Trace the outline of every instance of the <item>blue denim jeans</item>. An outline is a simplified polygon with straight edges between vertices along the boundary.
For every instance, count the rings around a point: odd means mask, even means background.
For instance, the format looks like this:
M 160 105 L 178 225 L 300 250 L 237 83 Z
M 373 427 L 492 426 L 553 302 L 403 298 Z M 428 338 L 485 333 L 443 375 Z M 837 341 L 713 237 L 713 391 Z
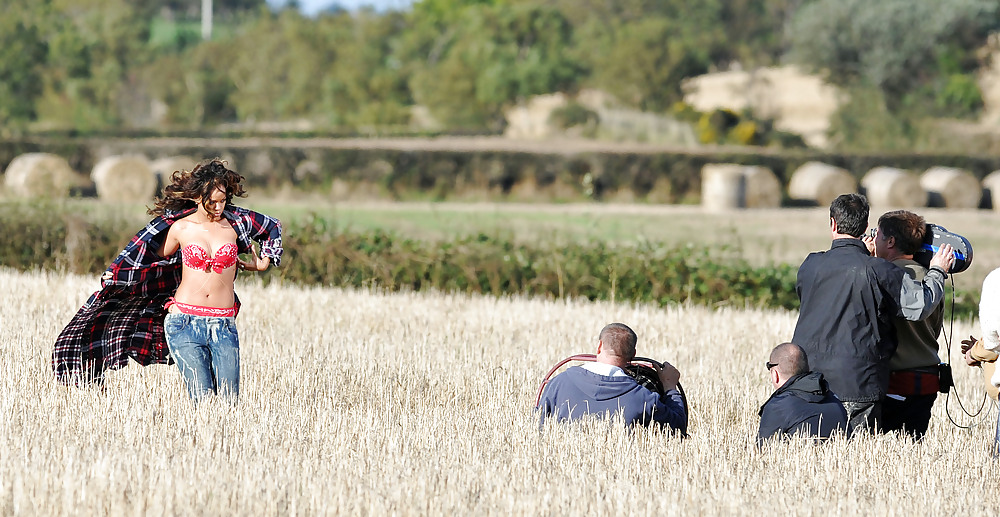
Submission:
M 167 313 L 164 322 L 165 335 L 169 350 L 180 371 L 190 397 L 197 402 L 206 396 L 218 393 L 235 401 L 239 392 L 239 340 L 234 317 L 214 317 L 172 313 Z

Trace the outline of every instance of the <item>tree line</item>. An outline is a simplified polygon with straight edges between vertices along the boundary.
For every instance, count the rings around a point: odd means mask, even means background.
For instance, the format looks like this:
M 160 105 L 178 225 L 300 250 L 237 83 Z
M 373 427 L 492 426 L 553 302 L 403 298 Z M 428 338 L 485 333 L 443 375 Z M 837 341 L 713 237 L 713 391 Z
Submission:
M 505 124 L 504 109 L 540 94 L 596 88 L 611 94 L 627 107 L 668 115 L 681 112 L 682 80 L 711 71 L 795 63 L 845 89 L 850 98 L 836 118 L 834 128 L 844 146 L 867 141 L 874 130 L 912 140 L 927 117 L 974 118 L 983 105 L 975 74 L 984 63 L 990 34 L 1000 25 L 997 3 L 989 0 L 662 0 L 419 0 L 403 11 L 329 9 L 313 18 L 302 15 L 294 6 L 274 11 L 261 0 L 216 0 L 214 38 L 203 42 L 198 27 L 201 0 L 15 0 L 0 19 L 0 131 L 7 134 L 43 129 L 98 131 L 152 128 L 160 130 L 204 130 L 235 122 L 307 121 L 310 127 L 332 132 L 405 131 L 413 128 L 417 105 L 445 132 L 500 132 Z

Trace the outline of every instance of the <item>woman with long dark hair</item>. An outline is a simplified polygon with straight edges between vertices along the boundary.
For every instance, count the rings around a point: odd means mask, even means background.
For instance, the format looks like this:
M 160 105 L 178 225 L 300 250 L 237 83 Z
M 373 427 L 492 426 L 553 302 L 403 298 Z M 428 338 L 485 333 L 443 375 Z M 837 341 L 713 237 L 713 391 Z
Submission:
M 66 384 L 103 383 L 105 370 L 123 368 L 129 356 L 141 364 L 176 362 L 192 399 L 218 393 L 235 399 L 239 392 L 239 343 L 235 320 L 240 305 L 233 288 L 237 271 L 265 271 L 271 264 L 278 265 L 282 254 L 280 221 L 231 204 L 233 197 L 244 197 L 243 178 L 218 159 L 198 164 L 192 171 L 176 171 L 149 213 L 156 216 L 143 230 L 136 234 L 102 276 L 102 290 L 92 295 L 58 337 L 53 354 L 53 367 L 57 380 Z M 239 259 L 239 254 L 251 254 L 248 260 Z M 259 253 L 254 248 L 253 242 L 261 243 Z

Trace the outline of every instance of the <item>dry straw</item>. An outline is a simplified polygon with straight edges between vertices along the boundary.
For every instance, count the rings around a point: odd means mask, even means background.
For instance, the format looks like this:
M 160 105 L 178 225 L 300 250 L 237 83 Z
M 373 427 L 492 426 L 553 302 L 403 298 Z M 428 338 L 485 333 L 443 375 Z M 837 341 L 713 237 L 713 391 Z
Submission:
M 957 209 L 973 209 L 978 208 L 982 195 L 983 189 L 979 180 L 969 171 L 957 168 L 936 166 L 928 169 L 920 176 L 920 184 L 928 194 L 928 205 Z
M 1000 171 L 994 171 L 983 178 L 982 183 L 984 189 L 984 193 L 989 195 L 992 208 L 994 212 L 1000 212 Z
M 742 208 L 776 208 L 780 206 L 782 188 L 780 182 L 770 169 L 758 166 L 747 166 L 735 164 L 706 164 L 702 169 L 702 205 L 706 210 L 716 212 Z
M 141 202 L 152 199 L 156 189 L 157 181 L 149 162 L 144 156 L 136 155 L 126 155 L 124 156 L 113 156 L 105 158 L 96 163 L 91 173 L 91 177 L 95 184 L 100 199 L 115 202 Z
M 872 206 L 914 208 L 927 206 L 927 194 L 921 186 L 919 177 L 910 171 L 888 167 L 874 167 L 862 178 L 861 183 L 869 202 Z
M 769 348 L 791 336 L 796 314 L 780 311 L 635 306 L 599 303 L 295 288 L 239 282 L 238 291 L 245 304 L 239 319 L 243 372 L 242 397 L 234 408 L 213 399 L 195 409 L 188 401 L 174 366 L 130 367 L 111 375 L 106 390 L 61 388 L 52 381 L 48 362 L 54 337 L 97 283 L 97 278 L 0 271 L 0 462 L 0 514 L 73 515 L 353 515 L 568 515 L 633 514 L 684 515 L 782 514 L 995 515 L 1000 508 L 998 465 L 985 452 L 993 430 L 989 421 L 967 432 L 949 425 L 939 400 L 927 439 L 918 445 L 892 435 L 814 445 L 796 442 L 753 447 L 757 408 L 770 392 L 763 363 Z M 692 404 L 691 438 L 684 441 L 649 429 L 630 432 L 597 421 L 574 426 L 552 425 L 539 432 L 531 407 L 541 375 L 558 360 L 573 353 L 593 351 L 601 325 L 621 320 L 639 331 L 639 353 L 677 364 Z M 969 402 L 981 396 L 980 380 L 972 369 L 956 370 L 959 393 Z M 975 326 L 959 321 L 955 333 L 966 336 Z
M 4 172 L 4 183 L 7 190 L 16 196 L 33 198 L 37 197 L 56 198 L 63 198 L 68 196 L 72 188 L 83 184 L 85 180 L 72 170 L 67 160 L 57 155 L 46 153 L 27 153 L 15 157 L 10 163 Z
M 857 181 L 851 173 L 844 169 L 820 162 L 812 161 L 804 164 L 793 173 L 788 186 L 789 198 L 812 202 L 819 206 L 826 207 L 841 194 L 857 192 Z

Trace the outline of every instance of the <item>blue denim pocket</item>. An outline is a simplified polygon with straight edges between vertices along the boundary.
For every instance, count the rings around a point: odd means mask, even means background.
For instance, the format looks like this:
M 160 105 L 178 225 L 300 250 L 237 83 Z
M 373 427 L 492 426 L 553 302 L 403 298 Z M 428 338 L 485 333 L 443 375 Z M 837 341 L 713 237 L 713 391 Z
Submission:
M 191 318 L 189 315 L 185 314 L 168 313 L 165 317 L 164 322 L 164 330 L 171 333 L 177 333 L 182 331 L 190 324 Z
M 238 332 L 236 324 L 235 318 L 226 318 L 226 324 L 225 326 L 228 331 L 238 338 Z

